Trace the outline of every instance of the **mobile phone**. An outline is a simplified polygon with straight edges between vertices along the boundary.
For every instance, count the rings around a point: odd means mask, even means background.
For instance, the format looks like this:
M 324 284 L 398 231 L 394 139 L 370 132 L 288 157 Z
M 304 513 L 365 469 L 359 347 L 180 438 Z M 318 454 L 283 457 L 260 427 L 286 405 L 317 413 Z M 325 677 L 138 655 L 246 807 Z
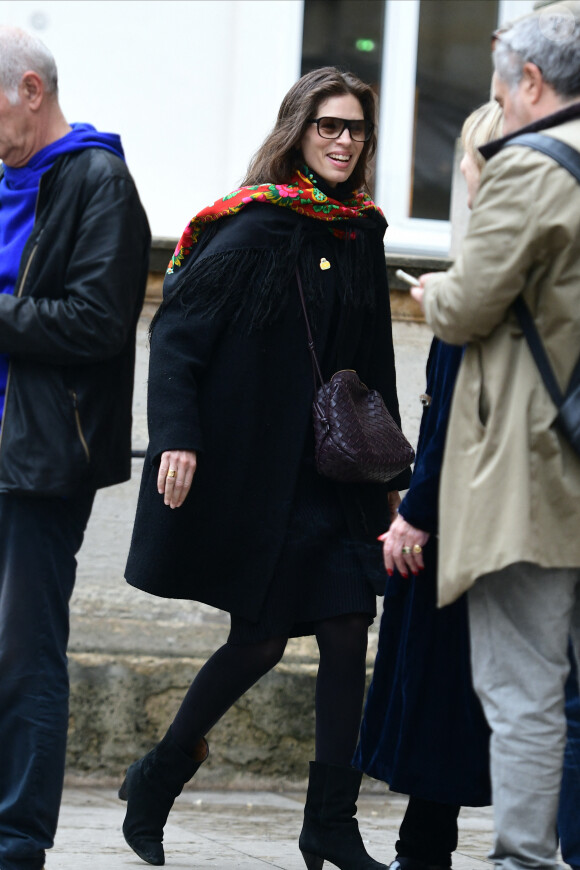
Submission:
M 408 284 L 412 286 L 421 286 L 419 281 L 414 277 L 404 271 L 398 268 L 395 273 L 396 277 L 402 280 Z

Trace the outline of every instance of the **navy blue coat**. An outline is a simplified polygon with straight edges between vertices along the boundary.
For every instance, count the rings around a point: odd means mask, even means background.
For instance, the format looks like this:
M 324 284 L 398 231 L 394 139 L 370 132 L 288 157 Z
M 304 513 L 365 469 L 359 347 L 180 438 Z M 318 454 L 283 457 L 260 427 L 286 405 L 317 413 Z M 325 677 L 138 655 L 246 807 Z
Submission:
M 367 699 L 355 764 L 370 776 L 387 782 L 392 790 L 438 802 L 477 806 L 491 804 L 488 749 L 489 731 L 478 699 L 472 687 L 466 596 L 441 610 L 436 607 L 436 581 L 439 478 L 453 390 L 463 348 L 449 346 L 434 338 L 427 365 L 427 394 L 432 397 L 431 405 L 424 409 L 412 482 L 399 511 L 408 522 L 432 535 L 424 551 L 425 570 L 417 577 L 406 580 L 396 572 L 387 582 L 374 673 Z

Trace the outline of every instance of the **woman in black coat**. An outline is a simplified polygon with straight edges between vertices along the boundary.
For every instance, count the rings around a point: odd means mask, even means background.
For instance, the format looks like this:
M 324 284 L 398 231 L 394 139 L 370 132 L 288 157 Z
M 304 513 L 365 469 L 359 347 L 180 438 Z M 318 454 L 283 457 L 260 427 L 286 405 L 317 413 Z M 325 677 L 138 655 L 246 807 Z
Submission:
M 200 669 L 162 743 L 129 768 L 120 796 L 129 800 L 123 830 L 129 845 L 148 863 L 163 864 L 162 830 L 174 800 L 208 754 L 205 735 L 243 693 L 280 660 L 289 637 L 314 633 L 320 652 L 316 697 L 316 761 L 312 763 L 300 846 L 308 868 L 320 868 L 325 858 L 348 870 L 377 870 L 384 867 L 366 854 L 353 814 L 361 776 L 350 764 L 357 740 L 364 689 L 367 631 L 376 613 L 373 581 L 381 577 L 380 550 L 375 540 L 399 502 L 398 489 L 409 485 L 408 471 L 387 484 L 339 484 L 319 476 L 315 466 L 311 412 L 313 377 L 296 275 L 301 277 L 317 352 L 326 380 L 337 369 L 355 369 L 368 387 L 378 389 L 396 422 L 399 418 L 383 239 L 387 222 L 365 192 L 367 165 L 376 147 L 374 94 L 359 79 L 329 67 L 302 76 L 285 97 L 274 128 L 252 161 L 243 186 L 198 214 L 187 226 L 170 265 L 164 288 L 164 301 L 152 327 L 148 414 L 150 438 L 126 575 L 130 584 L 156 595 L 202 601 L 231 613 L 229 641 Z

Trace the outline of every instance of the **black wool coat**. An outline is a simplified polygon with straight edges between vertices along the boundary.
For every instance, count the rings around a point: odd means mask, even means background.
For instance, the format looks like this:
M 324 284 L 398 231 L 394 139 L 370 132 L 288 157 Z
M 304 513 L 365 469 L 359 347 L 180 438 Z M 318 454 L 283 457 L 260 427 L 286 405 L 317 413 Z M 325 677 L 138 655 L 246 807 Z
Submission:
M 325 378 L 338 368 L 355 368 L 368 387 L 379 389 L 393 417 L 399 422 L 389 302 L 382 238 L 386 224 L 383 219 L 357 219 L 341 226 L 343 237 L 338 239 L 325 223 L 266 203 L 250 205 L 234 217 L 223 218 L 203 234 L 196 250 L 165 284 L 166 299 L 152 328 L 148 400 L 149 442 L 126 573 L 127 582 L 157 596 L 198 600 L 250 620 L 257 619 L 283 545 L 299 469 L 311 437 L 312 369 L 295 276 L 296 263 L 300 269 Z M 354 537 L 369 542 L 379 552 L 376 535 L 388 525 L 387 490 L 408 487 L 410 473 L 404 473 L 389 484 L 336 484 Z M 169 509 L 157 492 L 156 479 L 161 452 L 171 449 L 197 450 L 198 465 L 190 493 L 181 508 Z M 330 269 L 319 269 L 322 257 L 330 261 Z

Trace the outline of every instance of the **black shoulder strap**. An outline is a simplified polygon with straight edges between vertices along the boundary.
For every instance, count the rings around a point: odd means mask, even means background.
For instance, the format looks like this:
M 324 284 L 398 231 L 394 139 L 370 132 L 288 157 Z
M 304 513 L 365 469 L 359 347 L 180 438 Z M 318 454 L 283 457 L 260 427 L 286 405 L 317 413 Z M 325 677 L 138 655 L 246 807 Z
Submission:
M 515 137 L 509 140 L 504 147 L 515 145 L 525 146 L 541 152 L 552 158 L 570 172 L 580 184 L 580 154 L 577 150 L 565 143 L 559 140 L 547 135 L 536 133 L 527 133 Z
M 556 380 L 541 339 L 529 308 L 521 295 L 514 301 L 514 308 L 536 364 L 554 404 L 559 408 L 563 400 L 562 393 Z
M 305 321 L 307 336 L 307 342 L 311 357 L 313 375 L 314 391 L 315 396 L 319 385 L 322 386 L 324 381 L 318 359 L 315 350 L 314 341 L 308 316 L 305 298 L 298 266 L 295 269 L 295 274 Z
M 514 308 L 536 364 L 554 404 L 559 408 L 563 401 L 563 397 L 555 377 L 531 313 L 521 294 L 514 302 Z M 565 143 L 550 136 L 537 133 L 529 133 L 517 136 L 507 142 L 505 146 L 520 145 L 540 151 L 550 157 L 561 165 L 573 175 L 580 184 L 580 154 L 577 150 Z M 570 386 L 576 383 L 580 376 L 580 358 L 576 365 L 571 379 Z

